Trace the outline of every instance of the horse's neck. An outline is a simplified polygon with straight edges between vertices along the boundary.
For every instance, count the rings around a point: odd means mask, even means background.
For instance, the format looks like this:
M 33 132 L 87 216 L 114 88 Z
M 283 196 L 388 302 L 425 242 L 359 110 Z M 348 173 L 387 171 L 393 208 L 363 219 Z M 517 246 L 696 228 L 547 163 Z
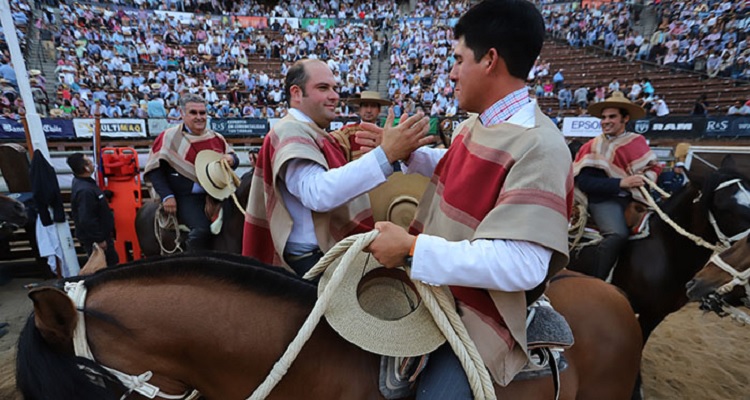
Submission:
M 127 298 L 112 296 L 103 288 L 91 292 L 87 306 L 116 317 L 129 332 L 114 328 L 106 322 L 88 319 L 90 341 L 96 357 L 103 364 L 133 374 L 138 374 L 159 367 L 159 371 L 167 371 L 171 379 L 178 382 L 189 382 L 209 398 L 245 398 L 262 382 L 297 334 L 311 308 L 283 298 L 264 296 L 229 285 L 193 284 L 156 284 L 128 286 Z M 377 358 L 346 343 L 323 321 L 305 346 L 274 393 L 282 398 L 305 398 L 306 385 L 302 384 L 311 379 L 325 380 L 330 387 L 321 390 L 348 390 L 346 382 L 351 379 L 367 381 L 368 376 L 376 392 Z

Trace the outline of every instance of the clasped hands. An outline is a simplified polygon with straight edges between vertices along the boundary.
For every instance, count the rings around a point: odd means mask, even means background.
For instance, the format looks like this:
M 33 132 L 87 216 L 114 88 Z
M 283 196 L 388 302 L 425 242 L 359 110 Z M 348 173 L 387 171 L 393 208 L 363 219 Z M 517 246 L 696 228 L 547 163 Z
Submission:
M 420 147 L 434 142 L 436 137 L 427 135 L 429 128 L 429 118 L 420 112 L 407 118 L 402 117 L 397 126 L 392 126 L 395 118 L 393 108 L 389 108 L 384 128 L 380 128 L 375 124 L 364 122 L 360 125 L 361 130 L 356 133 L 355 143 L 359 144 L 365 153 L 379 146 L 384 150 L 389 163 L 408 159 L 413 151 Z

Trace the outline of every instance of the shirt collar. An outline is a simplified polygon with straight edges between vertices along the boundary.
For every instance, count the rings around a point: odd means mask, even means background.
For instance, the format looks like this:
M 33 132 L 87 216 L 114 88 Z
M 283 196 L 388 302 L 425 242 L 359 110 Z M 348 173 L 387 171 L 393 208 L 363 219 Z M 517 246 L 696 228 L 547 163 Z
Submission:
M 528 94 L 528 87 L 524 87 L 509 94 L 496 102 L 484 111 L 479 117 L 481 122 L 484 126 L 490 126 L 499 124 L 507 121 L 526 105 L 530 103 L 531 101 Z
M 289 114 L 290 114 L 296 119 L 301 122 L 314 123 L 314 121 L 309 117 L 301 111 L 295 108 L 289 108 Z

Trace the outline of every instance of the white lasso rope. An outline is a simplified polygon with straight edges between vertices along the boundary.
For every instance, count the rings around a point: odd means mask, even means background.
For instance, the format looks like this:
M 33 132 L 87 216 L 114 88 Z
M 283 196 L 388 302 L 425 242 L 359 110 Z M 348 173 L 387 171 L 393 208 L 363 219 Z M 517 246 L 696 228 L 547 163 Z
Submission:
M 642 186 L 638 188 L 650 207 L 656 211 L 659 216 L 679 234 L 693 241 L 697 245 L 701 246 L 718 253 L 726 249 L 722 246 L 716 245 L 709 243 L 702 238 L 687 231 L 681 227 L 668 216 L 656 203 L 646 188 Z M 656 187 L 656 183 L 645 177 L 643 177 L 647 184 L 653 188 Z
M 343 254 L 340 266 L 333 274 L 310 314 L 295 338 L 290 344 L 282 357 L 275 364 L 265 380 L 248 399 L 253 400 L 264 399 L 278 383 L 286 373 L 303 346 L 309 338 L 323 315 L 333 294 L 343 279 L 345 269 L 351 266 L 355 258 L 361 252 L 375 239 L 379 232 L 375 230 L 370 232 L 351 236 L 339 242 L 323 256 L 313 268 L 305 274 L 304 279 L 310 279 L 320 274 Z M 467 373 L 471 387 L 476 399 L 495 399 L 494 389 L 488 373 L 473 343 L 468 336 L 455 310 L 455 306 L 440 288 L 431 288 L 420 282 L 415 282 L 417 288 L 439 327 L 457 353 Z M 454 325 L 458 325 L 458 338 L 451 328 L 457 329 Z M 468 343 L 462 341 L 468 338 Z
M 221 168 L 225 176 L 227 182 L 231 180 L 235 189 L 239 187 L 241 183 L 241 181 L 237 175 L 233 172 L 226 159 L 222 158 L 220 161 Z M 234 202 L 234 203 L 243 215 L 247 215 L 245 209 L 242 207 L 233 191 L 230 195 Z
M 154 219 L 154 230 L 157 241 L 160 247 L 161 255 L 170 254 L 183 251 L 180 241 L 180 231 L 179 224 L 176 217 L 176 214 L 163 211 L 163 205 L 160 204 L 156 212 Z M 174 225 L 175 232 L 175 239 L 174 241 L 175 245 L 173 249 L 167 249 L 164 245 L 161 236 L 161 231 L 166 229 L 170 224 Z

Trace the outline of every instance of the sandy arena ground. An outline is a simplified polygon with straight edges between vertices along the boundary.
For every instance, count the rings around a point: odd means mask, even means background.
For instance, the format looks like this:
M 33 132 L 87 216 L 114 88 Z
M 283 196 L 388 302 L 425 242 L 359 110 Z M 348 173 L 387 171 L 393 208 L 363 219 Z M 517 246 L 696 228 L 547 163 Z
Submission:
M 644 392 L 647 400 L 750 400 L 750 326 L 740 326 L 727 319 L 721 319 L 714 315 L 704 315 L 695 304 L 691 304 L 666 319 L 654 332 L 644 352 L 643 366 Z M 0 288 L 0 321 L 10 322 L 10 333 L 0 339 L 0 399 L 7 400 L 22 398 L 15 392 L 14 361 L 15 347 L 19 333 L 31 309 L 31 302 L 25 294 L 24 284 L 36 281 L 31 279 L 17 279 Z

